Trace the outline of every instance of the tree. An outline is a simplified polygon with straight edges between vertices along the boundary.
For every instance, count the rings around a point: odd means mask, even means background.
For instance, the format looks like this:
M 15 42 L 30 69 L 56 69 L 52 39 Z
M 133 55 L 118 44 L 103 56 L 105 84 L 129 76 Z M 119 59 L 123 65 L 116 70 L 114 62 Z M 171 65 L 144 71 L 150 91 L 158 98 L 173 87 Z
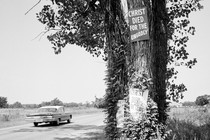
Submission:
M 196 99 L 195 103 L 196 105 L 203 106 L 209 103 L 210 96 L 208 95 L 201 95 L 203 96 L 198 96 Z
M 7 108 L 8 106 L 7 98 L 5 97 L 0 97 L 0 108 Z
M 68 44 L 75 44 L 83 47 L 94 56 L 102 55 L 105 61 L 107 59 L 107 74 L 106 78 L 107 88 L 105 98 L 106 112 L 107 116 L 106 121 L 107 125 L 105 129 L 109 139 L 116 139 L 117 137 L 116 119 L 117 105 L 118 100 L 126 98 L 128 94 L 128 85 L 131 79 L 133 73 L 133 59 L 136 59 L 135 55 L 132 55 L 133 46 L 130 42 L 129 35 L 129 29 L 121 10 L 120 0 L 51 0 L 55 6 L 47 5 L 43 7 L 42 11 L 37 14 L 37 17 L 40 22 L 46 25 L 46 32 L 51 32 L 47 37 L 50 42 L 54 45 L 53 48 L 56 54 L 60 53 L 62 49 Z M 164 123 L 167 117 L 166 110 L 167 106 L 166 99 L 171 99 L 177 102 L 182 96 L 182 92 L 186 91 L 184 84 L 178 85 L 174 83 L 178 73 L 174 67 L 175 65 L 186 66 L 190 68 L 197 62 L 196 59 L 189 60 L 187 51 L 186 50 L 187 45 L 186 44 L 189 39 L 189 35 L 195 32 L 195 27 L 188 26 L 190 22 L 188 18 L 191 11 L 195 11 L 203 7 L 199 4 L 199 0 L 166 0 L 157 1 L 155 0 L 148 1 L 144 0 L 129 0 L 128 5 L 131 6 L 145 6 L 148 8 L 148 12 L 150 29 L 150 40 L 146 42 L 145 49 L 141 49 L 145 59 L 141 59 L 139 62 L 146 60 L 147 71 L 145 76 L 144 72 L 136 79 L 146 79 L 146 82 L 150 90 L 150 97 L 157 103 L 158 109 L 158 121 Z M 134 81 L 141 85 L 143 80 Z
M 58 105 L 62 106 L 63 104 L 64 103 L 57 98 L 56 98 L 50 101 L 50 105 L 57 106 L 57 105 L 60 106 Z
M 99 108 L 105 108 L 105 103 L 104 98 L 97 98 L 95 95 L 94 107 Z
M 23 105 L 19 102 L 17 101 L 10 106 L 13 108 L 23 108 Z
M 64 105 L 62 101 L 57 98 L 54 98 L 54 99 L 48 102 L 43 102 L 39 105 L 40 107 L 45 106 L 57 106 L 62 105 L 60 106 Z

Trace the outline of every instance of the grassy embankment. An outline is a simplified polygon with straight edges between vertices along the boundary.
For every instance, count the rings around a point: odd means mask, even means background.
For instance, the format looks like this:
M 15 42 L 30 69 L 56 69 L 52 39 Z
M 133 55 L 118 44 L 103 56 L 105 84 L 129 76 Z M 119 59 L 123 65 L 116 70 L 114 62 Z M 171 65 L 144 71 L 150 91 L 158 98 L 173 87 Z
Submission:
M 0 128 L 8 127 L 13 126 L 25 124 L 29 123 L 25 120 L 26 115 L 32 113 L 36 112 L 36 109 L 15 109 L 10 108 L 6 109 L 0 109 Z M 88 114 L 95 113 L 103 111 L 102 110 L 95 108 L 78 107 L 74 107 L 72 108 L 66 108 L 66 112 L 70 112 L 73 116 L 73 117 L 80 114 Z
M 168 128 L 172 131 L 168 140 L 210 140 L 210 109 L 205 108 L 193 107 L 192 108 L 188 107 L 184 107 L 180 108 L 172 108 L 169 113 L 170 118 L 168 121 Z

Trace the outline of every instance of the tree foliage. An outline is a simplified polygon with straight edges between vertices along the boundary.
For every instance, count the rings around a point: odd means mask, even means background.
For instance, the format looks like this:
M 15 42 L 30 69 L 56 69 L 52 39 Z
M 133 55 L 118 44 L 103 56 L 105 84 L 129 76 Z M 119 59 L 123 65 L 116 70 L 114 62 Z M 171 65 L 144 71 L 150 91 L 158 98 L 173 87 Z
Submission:
M 210 95 L 201 95 L 203 96 L 198 96 L 196 99 L 195 104 L 201 106 L 203 106 L 209 103 L 210 97 Z
M 105 103 L 104 98 L 97 98 L 95 95 L 94 107 L 99 108 L 105 108 Z
M 55 106 L 62 106 L 63 104 L 63 102 L 57 98 L 54 99 L 50 101 L 50 105 Z
M 168 93 L 168 98 L 178 102 L 179 98 L 183 98 L 183 97 L 182 93 L 187 90 L 187 89 L 184 84 L 176 85 L 175 80 L 177 77 L 178 72 L 175 68 L 175 66 L 185 66 L 189 68 L 193 68 L 191 67 L 198 61 L 194 58 L 195 59 L 189 59 L 189 54 L 186 49 L 188 40 L 189 40 L 189 35 L 194 35 L 195 33 L 195 27 L 191 26 L 190 25 L 189 14 L 194 11 L 196 11 L 202 9 L 202 7 L 199 2 L 201 1 L 199 0 L 168 0 L 166 5 L 168 16 L 168 51 L 169 54 L 168 59 L 168 68 L 167 72 L 168 86 L 167 88 L 169 92 Z
M 50 103 L 50 102 L 43 101 L 40 105 L 39 103 L 39 107 L 52 105 Z
M 7 108 L 8 106 L 8 102 L 6 97 L 0 97 L 0 108 Z
M 61 105 L 62 107 L 63 103 L 63 102 L 57 98 L 52 99 L 54 100 L 48 101 L 44 101 L 39 105 L 40 107 L 43 106 L 60 106 Z
M 9 106 L 12 108 L 23 108 L 23 106 L 20 102 L 16 101 L 16 102 Z
M 56 9 L 49 5 L 45 5 L 42 10 L 42 11 L 37 14 L 37 17 L 40 22 L 46 25 L 46 30 L 55 32 L 47 36 L 48 40 L 54 45 L 54 50 L 56 54 L 60 53 L 62 49 L 68 44 L 75 44 L 83 47 L 89 52 L 94 55 L 100 55 L 102 50 L 104 50 L 105 35 L 104 34 L 104 14 L 103 10 L 102 10 L 104 6 L 100 4 L 101 5 L 94 3 L 97 1 L 81 0 L 52 0 L 53 3 L 56 3 L 57 7 Z

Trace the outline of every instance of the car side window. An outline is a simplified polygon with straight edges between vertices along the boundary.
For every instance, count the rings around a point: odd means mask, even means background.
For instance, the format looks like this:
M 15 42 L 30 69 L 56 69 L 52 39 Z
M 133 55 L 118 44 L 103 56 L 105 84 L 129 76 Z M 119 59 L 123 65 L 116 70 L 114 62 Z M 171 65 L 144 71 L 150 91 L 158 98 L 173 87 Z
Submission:
M 63 113 L 64 112 L 64 108 L 59 108 L 58 111 L 59 113 Z

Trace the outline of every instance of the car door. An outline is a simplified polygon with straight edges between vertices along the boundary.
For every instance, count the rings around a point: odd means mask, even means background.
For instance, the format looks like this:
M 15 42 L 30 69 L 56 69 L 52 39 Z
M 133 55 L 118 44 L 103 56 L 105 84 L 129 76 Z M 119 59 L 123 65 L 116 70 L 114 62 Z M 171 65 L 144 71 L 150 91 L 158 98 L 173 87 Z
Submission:
M 64 107 L 60 107 L 62 108 L 59 108 L 59 112 L 61 115 L 61 120 L 63 121 L 67 120 L 67 115 L 66 117 Z

